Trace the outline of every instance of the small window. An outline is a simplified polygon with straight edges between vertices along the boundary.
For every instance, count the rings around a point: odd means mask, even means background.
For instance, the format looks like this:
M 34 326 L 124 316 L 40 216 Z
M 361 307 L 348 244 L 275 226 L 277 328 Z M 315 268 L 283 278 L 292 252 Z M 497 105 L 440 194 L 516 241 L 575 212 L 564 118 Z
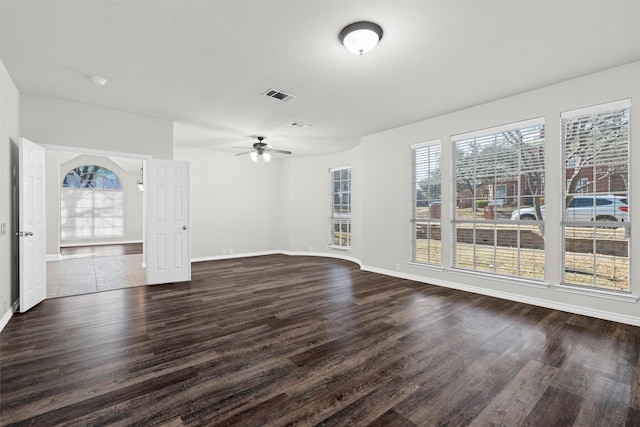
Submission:
M 419 264 L 442 265 L 441 232 L 442 200 L 441 187 L 441 143 L 439 139 L 434 141 L 412 145 L 413 177 L 411 187 L 413 197 L 412 210 L 412 248 L 411 261 Z
M 122 190 L 122 186 L 120 181 L 116 174 L 110 170 L 96 165 L 86 165 L 74 169 L 65 176 L 63 183 L 63 187 L 72 188 L 91 188 L 103 190 Z
M 351 246 L 351 168 L 349 167 L 330 169 L 332 196 L 332 200 L 330 236 L 330 246 L 340 248 L 349 249 Z

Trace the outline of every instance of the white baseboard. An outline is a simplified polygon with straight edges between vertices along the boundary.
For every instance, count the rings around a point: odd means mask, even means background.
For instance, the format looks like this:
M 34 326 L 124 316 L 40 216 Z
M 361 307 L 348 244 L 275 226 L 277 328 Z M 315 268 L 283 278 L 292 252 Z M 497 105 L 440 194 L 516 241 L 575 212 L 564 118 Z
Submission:
M 259 256 L 272 255 L 276 255 L 278 254 L 292 256 L 312 256 L 336 258 L 356 263 L 360 266 L 361 264 L 360 260 L 353 257 L 340 254 L 313 252 L 305 252 L 291 251 L 277 250 L 275 251 L 267 251 L 243 253 L 227 254 L 215 256 L 192 258 L 190 262 L 197 262 L 221 260 Z
M 224 260 L 229 259 L 250 257 L 259 256 L 279 254 L 283 253 L 280 251 L 262 251 L 260 252 L 238 253 L 204 257 L 192 258 L 190 262 L 199 262 L 220 260 Z
M 144 241 L 140 240 L 129 240 L 127 241 L 109 241 L 87 242 L 73 242 L 61 243 L 59 247 L 74 247 L 91 246 L 114 245 L 126 244 L 141 243 Z
M 524 296 L 516 294 L 488 289 L 480 287 L 447 281 L 406 273 L 389 270 L 368 266 L 361 266 L 362 270 L 385 275 L 414 281 L 422 283 L 445 287 L 498 298 L 562 311 L 585 316 L 618 322 L 635 326 L 640 326 L 640 318 L 635 316 L 630 316 L 568 304 Z
M 11 318 L 14 312 L 12 308 L 10 308 L 0 319 L 0 333 L 7 324 Z
M 313 256 L 335 258 L 340 259 L 352 262 L 362 267 L 361 261 L 354 257 L 337 253 L 314 252 L 296 251 L 280 251 L 278 252 L 285 255 L 296 256 Z

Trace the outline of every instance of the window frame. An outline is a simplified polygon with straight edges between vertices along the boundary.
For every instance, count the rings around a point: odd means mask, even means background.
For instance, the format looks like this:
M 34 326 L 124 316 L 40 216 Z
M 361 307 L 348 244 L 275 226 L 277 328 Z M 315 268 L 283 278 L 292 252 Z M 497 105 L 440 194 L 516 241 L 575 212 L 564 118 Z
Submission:
M 411 230 L 411 242 L 410 263 L 417 266 L 443 267 L 442 240 L 442 221 L 444 213 L 442 209 L 442 165 L 443 150 L 441 138 L 427 141 L 410 145 L 412 170 L 411 189 L 412 194 L 411 199 L 412 203 L 411 210 L 410 226 Z M 430 172 L 432 167 L 430 167 L 432 156 L 439 155 L 438 163 L 438 167 L 440 171 L 440 176 L 439 180 L 434 180 L 428 179 L 426 182 L 428 186 L 428 194 L 433 185 L 440 185 L 439 197 L 433 198 L 430 195 L 422 199 L 418 198 L 419 186 L 422 179 L 418 179 L 418 151 L 427 148 L 429 153 L 425 157 L 428 163 L 427 168 Z M 418 251 L 418 223 L 422 223 L 426 224 L 425 238 L 420 240 L 425 240 L 425 261 L 419 260 Z M 422 200 L 426 203 L 425 207 L 427 216 L 424 218 L 419 218 L 418 205 Z M 432 256 L 431 248 L 438 240 L 440 247 L 439 256 Z M 438 226 L 440 230 L 440 239 L 435 239 L 432 235 L 432 225 Z M 436 213 L 431 211 L 432 207 L 439 200 L 439 209 Z M 431 149 L 437 146 L 437 153 L 432 154 Z
M 603 162 L 600 157 L 594 158 L 591 163 L 577 164 L 573 156 L 567 159 L 566 121 L 595 119 L 598 115 L 615 114 L 627 114 L 626 132 L 626 191 L 624 197 L 628 206 L 632 191 L 631 152 L 632 148 L 631 131 L 631 99 L 615 101 L 560 113 L 560 125 L 561 129 L 560 146 L 562 170 L 566 183 L 561 192 L 562 217 L 561 228 L 562 260 L 560 283 L 557 287 L 570 292 L 583 292 L 591 294 L 614 295 L 626 296 L 632 294 L 631 281 L 631 217 L 627 215 L 628 221 L 619 221 L 613 229 L 619 231 L 610 232 L 606 222 L 596 220 L 590 221 L 570 219 L 566 209 L 573 204 L 573 199 L 567 205 L 567 198 L 572 194 L 576 197 L 582 197 L 589 196 L 593 197 L 592 206 L 595 212 L 598 206 L 615 206 L 615 203 L 599 204 L 597 197 L 618 196 L 624 191 L 611 191 L 609 182 L 607 191 L 598 191 L 598 182 L 595 178 L 588 184 L 592 191 L 584 193 L 577 187 L 573 193 L 568 190 L 571 180 L 566 178 L 568 170 L 575 168 L 591 168 L 594 178 L 599 167 L 621 166 L 620 162 Z M 626 289 L 618 289 L 598 282 L 603 280 L 602 267 L 598 270 L 599 261 L 610 255 L 598 253 L 598 236 L 604 233 L 613 235 L 613 246 L 617 240 L 617 234 L 623 234 L 627 249 L 626 256 L 626 270 Z M 568 232 L 585 234 L 588 229 L 593 230 L 592 238 L 587 239 L 592 245 L 593 249 L 591 254 L 583 255 L 579 254 L 569 255 L 567 250 Z M 574 278 L 580 276 L 572 270 L 579 270 L 575 267 L 580 259 L 592 258 L 593 273 L 589 274 L 581 271 L 582 276 L 588 275 L 592 276 L 591 284 L 580 283 Z M 614 255 L 609 262 L 615 265 L 618 255 Z M 572 257 L 574 269 L 568 263 Z M 612 282 L 616 282 L 618 276 L 612 277 Z M 587 140 L 591 141 L 594 137 L 590 135 Z M 568 279 L 573 274 L 574 280 Z M 585 178 L 580 178 L 581 183 Z M 605 161 L 607 156 L 603 154 Z
M 352 246 L 352 167 L 349 165 L 329 169 L 331 199 L 330 200 L 330 207 L 329 248 L 350 251 Z M 342 197 L 346 192 L 348 195 L 347 212 L 340 212 L 336 211 L 336 196 L 340 197 L 340 206 L 346 205 Z M 346 181 L 348 184 L 348 189 L 343 192 L 341 183 L 345 182 L 342 178 L 342 171 L 347 171 L 348 177 Z M 340 179 L 336 181 L 335 176 L 336 171 L 340 173 Z M 336 239 L 336 226 L 339 228 L 337 242 Z M 336 182 L 339 183 L 339 188 L 336 192 Z M 342 228 L 346 228 L 345 232 Z
M 124 187 L 120 178 L 114 171 L 104 166 L 93 165 L 81 165 L 71 169 L 64 175 L 60 188 L 60 236 L 61 242 L 70 241 L 121 238 L 125 236 L 125 206 Z M 114 176 L 117 187 L 113 188 L 95 185 L 106 181 L 96 180 L 92 182 L 84 180 L 76 171 L 86 166 L 91 166 L 96 169 L 92 172 L 97 175 L 99 170 L 103 170 Z M 68 203 L 78 203 L 76 202 L 88 204 L 83 211 L 70 215 L 64 211 L 68 209 Z M 120 215 L 103 216 L 94 214 L 97 212 L 110 212 L 101 204 L 109 202 L 115 203 L 112 209 L 119 211 Z M 111 220 L 114 225 L 118 220 L 120 225 L 112 226 L 112 232 L 104 234 L 96 232 L 105 228 L 97 225 L 105 220 Z M 65 235 L 65 230 L 70 229 L 63 223 L 68 220 L 84 222 L 88 227 L 82 228 L 77 225 L 73 227 L 72 235 Z M 82 214 L 92 212 L 91 218 Z M 75 176 L 74 178 L 67 180 L 69 176 Z M 91 233 L 86 233 L 87 229 Z
M 517 190 L 516 194 L 506 195 L 506 199 L 512 199 L 517 204 L 509 209 L 518 210 L 525 207 L 521 204 L 524 198 L 544 200 L 546 177 L 544 172 L 546 161 L 545 155 L 547 139 L 545 117 L 536 118 L 451 136 L 451 171 L 452 198 L 454 202 L 451 223 L 451 267 L 453 271 L 465 272 L 472 275 L 484 275 L 501 280 L 508 279 L 517 282 L 529 282 L 536 285 L 546 283 L 546 243 L 542 238 L 542 247 L 538 248 L 533 244 L 527 248 L 523 233 L 544 235 L 544 218 L 533 220 L 500 218 L 495 214 L 498 208 L 508 206 L 507 201 L 498 202 L 496 192 L 498 185 L 505 185 L 505 178 L 513 177 L 512 181 L 518 182 L 510 187 Z M 493 198 L 487 196 L 487 206 L 483 210 L 481 220 L 476 212 L 479 200 L 477 182 L 483 177 L 478 168 L 480 152 L 472 154 L 473 170 L 470 181 L 474 183 L 474 188 L 469 190 L 471 196 L 462 198 L 471 202 L 471 217 L 464 219 L 458 186 L 460 177 L 458 153 L 465 143 L 472 147 L 479 145 L 484 149 L 491 147 L 492 141 L 496 149 L 498 140 L 511 131 L 528 131 L 524 136 L 533 138 L 532 151 L 536 159 L 529 164 L 523 164 L 523 146 L 513 146 L 518 158 L 511 164 L 517 164 L 516 171 L 496 172 L 488 185 L 493 188 Z M 533 171 L 539 173 L 538 193 L 527 194 L 522 176 Z M 514 229 L 515 239 L 510 246 L 500 245 L 501 228 Z M 505 251 L 509 253 L 514 274 L 504 273 L 510 269 L 498 265 L 506 258 L 500 253 Z M 470 255 L 465 258 L 459 258 L 458 253 L 460 244 L 470 245 Z M 464 231 L 464 225 L 471 226 L 470 237 L 463 236 L 460 242 L 458 232 Z M 538 272 L 531 267 L 534 263 L 522 258 L 526 256 L 542 258 L 535 263 Z M 482 261 L 481 257 L 488 257 L 484 252 L 493 252 L 493 262 Z M 495 149 L 495 160 L 501 155 Z M 471 238 L 470 243 L 463 240 Z M 490 218 L 485 218 L 485 214 L 489 214 Z

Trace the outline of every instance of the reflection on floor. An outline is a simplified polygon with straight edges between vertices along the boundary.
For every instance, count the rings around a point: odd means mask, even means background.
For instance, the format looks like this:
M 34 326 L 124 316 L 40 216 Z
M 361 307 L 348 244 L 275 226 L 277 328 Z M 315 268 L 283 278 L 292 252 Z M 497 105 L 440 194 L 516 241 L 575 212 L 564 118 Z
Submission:
M 145 285 L 145 270 L 142 266 L 142 253 L 102 256 L 101 253 L 124 253 L 116 248 L 100 248 L 96 250 L 84 250 L 71 255 L 63 255 L 61 261 L 47 262 L 47 298 L 52 298 L 90 293 Z

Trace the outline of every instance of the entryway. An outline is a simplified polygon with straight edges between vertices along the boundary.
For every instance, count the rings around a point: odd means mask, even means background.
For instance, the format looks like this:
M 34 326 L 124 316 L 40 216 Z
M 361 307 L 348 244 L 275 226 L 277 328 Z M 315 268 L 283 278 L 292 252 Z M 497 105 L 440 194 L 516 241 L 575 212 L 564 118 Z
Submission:
M 142 243 L 126 244 L 68 247 L 60 248 L 61 260 L 47 262 L 47 298 L 52 298 L 84 294 L 145 285 L 145 270 L 142 266 Z

